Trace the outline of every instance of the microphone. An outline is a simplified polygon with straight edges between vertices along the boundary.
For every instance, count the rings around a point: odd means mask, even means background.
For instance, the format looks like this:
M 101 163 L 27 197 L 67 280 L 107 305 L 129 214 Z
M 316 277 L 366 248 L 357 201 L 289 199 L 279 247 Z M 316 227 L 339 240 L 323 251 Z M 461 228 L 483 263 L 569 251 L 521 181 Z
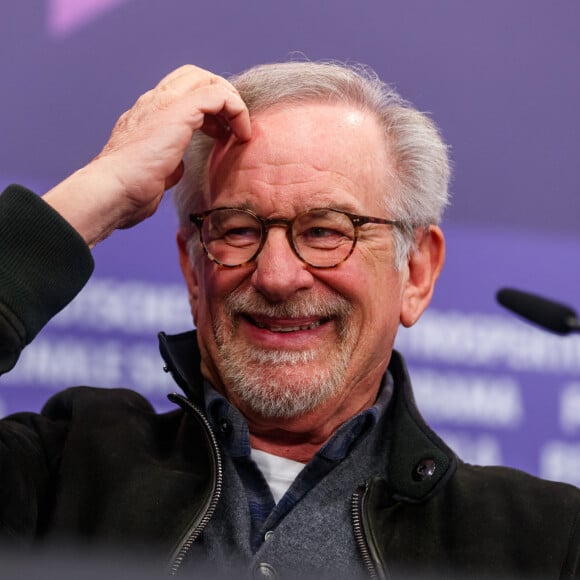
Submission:
M 504 288 L 497 291 L 496 298 L 500 305 L 522 317 L 552 332 L 562 335 L 566 335 L 572 332 L 580 332 L 580 322 L 575 311 L 567 306 L 533 294 L 514 289 Z

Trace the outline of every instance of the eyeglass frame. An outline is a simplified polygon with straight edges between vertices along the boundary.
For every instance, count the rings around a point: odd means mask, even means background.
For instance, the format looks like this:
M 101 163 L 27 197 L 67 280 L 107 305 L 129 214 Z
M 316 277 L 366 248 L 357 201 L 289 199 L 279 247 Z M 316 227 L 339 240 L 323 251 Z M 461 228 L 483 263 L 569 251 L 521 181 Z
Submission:
M 285 227 L 287 239 L 294 254 L 304 263 L 310 267 L 317 269 L 332 269 L 337 267 L 348 259 L 353 253 L 359 237 L 359 231 L 362 226 L 370 223 L 394 226 L 405 230 L 405 222 L 398 220 L 393 220 L 368 216 L 363 216 L 335 208 L 327 207 L 312 208 L 301 212 L 292 218 L 263 218 L 250 209 L 230 206 L 222 206 L 194 214 L 189 215 L 190 221 L 198 227 L 202 247 L 208 259 L 221 266 L 232 269 L 246 266 L 256 259 L 265 245 L 269 231 L 272 226 Z M 331 211 L 345 215 L 350 219 L 354 228 L 354 236 L 351 248 L 347 255 L 336 264 L 328 266 L 319 266 L 310 263 L 302 257 L 296 248 L 292 234 L 292 228 L 295 221 L 303 215 L 316 211 Z M 257 220 L 261 227 L 261 237 L 258 247 L 252 256 L 248 260 L 236 265 L 225 264 L 210 254 L 203 238 L 203 222 L 209 215 L 220 210 L 233 210 L 248 214 Z

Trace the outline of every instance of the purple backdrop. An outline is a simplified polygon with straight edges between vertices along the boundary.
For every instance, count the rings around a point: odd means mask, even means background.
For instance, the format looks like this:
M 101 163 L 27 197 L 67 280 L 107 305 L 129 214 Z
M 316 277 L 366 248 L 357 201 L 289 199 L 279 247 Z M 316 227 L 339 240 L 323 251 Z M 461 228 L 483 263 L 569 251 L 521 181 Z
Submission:
M 236 72 L 254 63 L 286 59 L 297 53 L 312 59 L 327 58 L 368 63 L 422 110 L 429 110 L 451 145 L 454 163 L 453 204 L 444 223 L 448 241 L 448 261 L 430 311 L 414 329 L 402 331 L 397 344 L 408 358 L 422 411 L 466 459 L 481 463 L 507 463 L 547 477 L 580 484 L 580 339 L 551 336 L 504 313 L 494 302 L 495 291 L 504 284 L 535 291 L 578 307 L 580 236 L 577 161 L 580 157 L 580 5 L 577 1 L 495 0 L 479 3 L 456 0 L 408 0 L 404 3 L 295 0 L 285 4 L 263 1 L 194 3 L 183 0 L 29 0 L 0 6 L 0 56 L 2 83 L 0 102 L 0 182 L 22 182 L 40 193 L 97 154 L 117 117 L 145 90 L 178 65 L 189 61 L 220 73 Z M 25 353 L 19 367 L 0 379 L 0 413 L 39 408 L 49 395 L 63 386 L 83 383 L 136 388 L 164 408 L 164 394 L 173 389 L 157 355 L 155 335 L 158 330 L 180 331 L 192 326 L 174 251 L 175 218 L 167 200 L 156 217 L 136 230 L 119 232 L 96 250 L 97 268 L 94 278 L 77 300 L 51 323 Z

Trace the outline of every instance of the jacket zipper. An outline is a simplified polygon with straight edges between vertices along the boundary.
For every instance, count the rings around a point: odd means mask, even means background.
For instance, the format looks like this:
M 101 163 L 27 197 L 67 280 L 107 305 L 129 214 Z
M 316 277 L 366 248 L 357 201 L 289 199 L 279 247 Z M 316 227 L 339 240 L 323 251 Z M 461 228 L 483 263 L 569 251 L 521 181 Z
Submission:
M 186 398 L 177 394 L 172 394 L 167 397 L 173 402 L 192 413 L 197 417 L 205 428 L 206 433 L 212 452 L 213 462 L 213 466 L 216 477 L 213 492 L 201 519 L 197 518 L 191 524 L 186 534 L 184 534 L 183 539 L 176 548 L 170 558 L 169 571 L 169 575 L 174 576 L 177 574 L 185 559 L 191 547 L 199 537 L 213 515 L 222 492 L 223 471 L 221 455 L 219 449 L 215 436 L 207 419 L 197 406 L 192 403 Z
M 366 493 L 368 489 L 368 482 L 358 488 L 354 493 L 352 497 L 351 504 L 352 519 L 354 532 L 355 541 L 361 555 L 365 567 L 369 577 L 374 580 L 378 580 L 385 577 L 379 572 L 372 558 L 367 538 L 364 530 L 363 519 L 363 507 Z

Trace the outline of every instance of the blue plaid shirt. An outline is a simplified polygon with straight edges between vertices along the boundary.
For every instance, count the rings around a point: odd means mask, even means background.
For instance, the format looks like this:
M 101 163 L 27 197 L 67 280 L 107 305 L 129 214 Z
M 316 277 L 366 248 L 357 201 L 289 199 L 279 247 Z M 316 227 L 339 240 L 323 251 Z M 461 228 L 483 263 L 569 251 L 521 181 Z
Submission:
M 250 434 L 246 420 L 238 410 L 234 407 L 206 381 L 204 386 L 205 404 L 208 419 L 224 451 L 232 458 L 246 491 L 252 524 L 251 546 L 255 553 L 264 540 L 266 532 L 273 529 L 300 500 L 310 490 L 321 480 L 357 446 L 376 424 L 380 416 L 385 412 L 391 399 L 393 390 L 393 381 L 391 375 L 387 372 L 382 382 L 375 404 L 345 422 L 304 467 L 277 505 L 274 500 L 268 484 L 255 462 L 251 458 Z

